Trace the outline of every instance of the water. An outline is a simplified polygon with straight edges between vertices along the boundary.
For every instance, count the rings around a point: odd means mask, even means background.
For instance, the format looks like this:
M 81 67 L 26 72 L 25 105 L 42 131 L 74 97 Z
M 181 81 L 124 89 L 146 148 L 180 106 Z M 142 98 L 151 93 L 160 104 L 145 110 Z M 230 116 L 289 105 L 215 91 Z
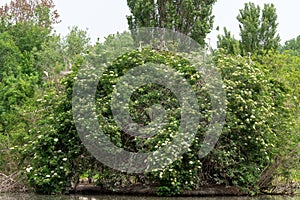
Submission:
M 84 196 L 85 195 L 76 196 L 72 195 L 68 196 L 49 196 L 30 194 L 0 194 L 0 200 L 300 200 L 300 196 L 296 196 L 292 197 L 288 196 L 270 196 L 248 197 L 152 197 L 132 196 L 126 196 L 110 195 Z

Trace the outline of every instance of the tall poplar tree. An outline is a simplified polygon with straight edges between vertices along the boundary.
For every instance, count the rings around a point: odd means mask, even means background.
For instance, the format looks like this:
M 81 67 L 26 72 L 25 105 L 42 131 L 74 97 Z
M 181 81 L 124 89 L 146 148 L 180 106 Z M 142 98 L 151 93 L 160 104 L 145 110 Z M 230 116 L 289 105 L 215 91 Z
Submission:
M 247 54 L 247 52 L 255 53 L 264 51 L 268 51 L 272 49 L 278 49 L 280 44 L 280 38 L 277 32 L 277 26 L 278 28 L 276 9 L 274 4 L 264 4 L 264 8 L 262 10 L 257 4 L 257 6 L 253 3 L 245 3 L 244 9 L 241 9 L 237 18 L 240 24 L 239 24 L 241 40 L 240 43 L 240 47 L 243 55 Z
M 208 33 L 210 33 L 213 26 L 214 17 L 212 14 L 212 8 L 216 0 L 149 0 L 127 0 L 127 3 L 131 12 L 131 16 L 127 16 L 129 27 L 130 30 L 137 29 L 143 27 L 157 27 L 170 29 L 184 34 L 189 36 L 196 41 L 201 45 L 205 45 L 205 39 Z

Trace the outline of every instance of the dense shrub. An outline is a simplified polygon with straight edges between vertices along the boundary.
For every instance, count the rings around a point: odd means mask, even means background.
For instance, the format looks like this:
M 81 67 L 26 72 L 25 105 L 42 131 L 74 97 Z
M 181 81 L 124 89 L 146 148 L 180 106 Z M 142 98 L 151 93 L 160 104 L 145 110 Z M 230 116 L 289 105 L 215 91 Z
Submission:
M 284 105 L 289 97 L 289 92 L 286 86 L 282 83 L 270 77 L 267 70 L 258 63 L 254 63 L 248 58 L 225 55 L 219 52 L 216 57 L 216 61 L 224 79 L 227 95 L 227 112 L 226 125 L 224 126 L 222 135 L 214 151 L 203 162 L 203 172 L 207 177 L 210 182 L 240 186 L 248 191 L 257 192 L 259 188 L 258 185 L 261 175 L 266 168 L 273 163 L 277 155 L 281 150 L 282 146 L 286 145 L 288 139 L 292 133 L 291 124 L 291 111 Z
M 300 148 L 299 142 L 300 142 L 300 93 L 300 57 L 292 55 L 290 51 L 286 51 L 281 53 L 275 52 L 270 52 L 264 56 L 256 56 L 256 62 L 261 62 L 264 69 L 268 71 L 268 76 L 285 85 L 286 91 L 288 92 L 286 100 L 284 103 L 285 108 L 287 108 L 290 116 L 288 124 L 281 120 L 287 117 L 287 115 L 283 113 L 278 120 L 278 127 L 277 132 L 281 134 L 285 134 L 285 138 L 281 143 L 280 151 L 275 162 L 269 167 L 265 171 L 259 184 L 264 187 L 270 187 L 281 182 L 281 184 L 285 184 L 288 182 L 295 182 L 299 181 L 300 172 L 299 169 L 300 162 L 299 158 Z M 286 134 L 287 126 L 291 127 L 290 134 Z
M 250 62 L 247 58 L 223 55 L 220 51 L 216 54 L 215 61 L 216 65 L 222 74 L 227 101 L 227 110 L 226 123 L 215 149 L 206 157 L 200 159 L 198 155 L 211 115 L 210 97 L 201 76 L 190 64 L 186 59 L 167 52 L 145 49 L 141 52 L 132 51 L 121 56 L 105 69 L 97 87 L 96 100 L 98 119 L 102 129 L 115 145 L 131 152 L 147 152 L 156 150 L 171 143 L 175 137 L 193 141 L 183 155 L 179 155 L 175 161 L 162 169 L 158 169 L 143 175 L 144 179 L 139 181 L 146 183 L 157 183 L 159 195 L 173 195 L 180 194 L 185 190 L 196 189 L 206 184 L 215 184 L 240 186 L 249 192 L 257 192 L 259 188 L 258 184 L 265 169 L 273 163 L 281 149 L 281 145 L 286 145 L 291 132 L 291 112 L 285 104 L 287 100 L 289 91 L 285 84 L 269 76 L 262 65 Z M 79 176 L 94 168 L 89 163 L 95 163 L 100 166 L 85 150 L 77 134 L 72 114 L 72 93 L 76 70 L 63 81 L 65 89 L 62 93 L 52 93 L 41 100 L 45 108 L 45 117 L 33 131 L 35 136 L 23 149 L 25 153 L 31 160 L 26 170 L 29 182 L 37 192 L 46 193 L 61 193 L 69 187 L 72 180 L 76 182 Z M 123 75 L 131 69 L 137 66 L 142 66 L 146 63 L 164 64 L 170 66 L 181 74 L 191 85 L 197 95 L 199 106 L 200 123 L 198 127 L 198 131 L 194 138 L 188 138 L 179 134 L 180 118 L 180 105 L 174 94 L 167 88 L 154 83 L 146 84 L 138 89 L 131 95 L 129 107 L 131 116 L 134 122 L 144 125 L 149 124 L 152 119 L 147 109 L 153 105 L 160 104 L 166 111 L 165 123 L 153 138 L 141 138 L 127 134 L 119 128 L 114 120 L 110 106 L 113 89 Z M 107 176 L 110 182 L 123 179 L 126 175 L 112 171 L 115 176 Z M 100 170 L 98 178 L 102 185 L 105 181 L 104 175 L 108 173 Z M 177 155 L 176 148 L 182 144 L 177 142 L 171 153 Z M 82 67 L 82 60 L 79 59 L 74 67 Z M 161 155 L 158 159 L 166 159 L 168 155 Z M 130 175 L 140 178 L 142 175 Z M 93 58 L 91 62 L 97 62 Z M 111 184 L 112 188 L 117 185 Z

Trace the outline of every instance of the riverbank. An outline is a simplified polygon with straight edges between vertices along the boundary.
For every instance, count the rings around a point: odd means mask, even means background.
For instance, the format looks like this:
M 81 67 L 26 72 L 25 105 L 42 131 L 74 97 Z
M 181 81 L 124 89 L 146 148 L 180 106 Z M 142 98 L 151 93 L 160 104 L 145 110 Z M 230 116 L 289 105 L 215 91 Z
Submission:
M 24 184 L 20 181 L 19 180 L 20 174 L 18 173 L 14 173 L 10 175 L 6 175 L 2 173 L 0 173 L 0 193 L 20 192 L 27 192 L 27 188 L 25 184 Z
M 87 185 L 78 185 L 75 190 L 71 190 L 70 193 L 73 194 L 95 194 L 93 195 L 102 194 L 127 195 L 140 195 L 153 196 L 157 196 L 157 188 L 159 187 L 154 186 L 150 186 L 139 184 L 135 185 L 133 185 L 125 187 L 116 188 L 112 190 L 107 189 L 103 189 L 103 188 L 99 186 Z M 220 186 L 216 185 L 214 186 L 207 186 L 199 188 L 198 190 L 186 191 L 181 195 L 179 196 L 244 196 L 248 194 L 244 192 L 236 187 L 230 186 Z
M 0 200 L 56 200 L 175 200 L 211 200 L 300 200 L 300 196 L 293 196 L 295 197 L 287 196 L 267 196 L 245 197 L 244 196 L 240 197 L 224 196 L 226 197 L 175 197 L 177 198 L 171 197 L 165 197 L 141 196 L 113 195 L 47 195 L 25 194 L 1 194 L 0 192 Z
M 135 184 L 124 187 L 119 187 L 111 189 L 104 188 L 100 186 L 89 184 L 80 184 L 75 187 L 71 189 L 66 193 L 77 195 L 104 195 L 102 194 L 111 195 L 125 195 L 148 196 L 157 196 L 158 186 L 156 185 L 151 185 Z M 208 186 L 203 186 L 196 190 L 187 191 L 183 192 L 181 196 L 191 197 L 224 196 L 246 196 L 249 194 L 237 187 L 233 186 L 211 185 L 206 185 Z M 0 173 L 0 193 L 27 193 L 31 191 L 25 184 L 18 180 L 19 174 L 17 173 L 8 176 L 4 174 Z M 268 191 L 263 191 L 263 194 L 272 195 L 300 195 L 300 183 L 288 183 L 290 184 L 279 185 L 275 187 Z
M 153 186 L 138 184 L 125 187 L 121 187 L 112 189 L 104 189 L 99 186 L 82 184 L 77 186 L 76 189 L 70 191 L 70 194 L 82 194 L 87 195 L 91 194 L 96 195 L 100 194 L 117 195 L 128 195 L 157 196 L 157 186 Z M 180 196 L 192 197 L 195 196 L 201 197 L 214 196 L 245 196 L 249 195 L 249 194 L 237 187 L 233 186 L 211 185 L 207 186 L 203 186 L 196 190 L 186 191 Z M 265 191 L 261 194 L 270 195 L 300 195 L 300 185 L 295 186 L 291 187 L 287 186 L 283 187 L 284 186 L 274 188 L 272 191 Z

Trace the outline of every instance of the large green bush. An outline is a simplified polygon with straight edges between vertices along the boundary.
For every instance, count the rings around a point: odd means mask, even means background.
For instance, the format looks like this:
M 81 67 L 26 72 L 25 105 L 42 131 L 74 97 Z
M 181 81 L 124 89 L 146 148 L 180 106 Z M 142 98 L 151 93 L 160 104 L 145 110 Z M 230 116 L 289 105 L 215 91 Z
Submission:
M 52 94 L 50 99 L 48 94 L 43 102 L 47 108 L 44 119 L 40 121 L 37 128 L 33 130 L 36 137 L 32 138 L 25 150 L 33 159 L 26 168 L 28 178 L 30 185 L 34 187 L 36 192 L 47 193 L 58 193 L 62 192 L 69 186 L 71 181 L 76 181 L 76 178 L 86 172 L 91 167 L 87 165 L 89 157 L 79 139 L 73 122 L 71 98 L 74 81 L 75 72 L 67 77 L 64 85 L 66 89 L 64 94 Z M 146 62 L 160 63 L 170 65 L 182 72 L 186 78 L 190 79 L 192 83 L 196 83 L 200 76 L 195 76 L 196 71 L 191 69 L 187 61 L 179 57 L 173 56 L 169 53 L 162 53 L 152 50 L 147 50 L 140 52 L 134 51 L 124 55 L 117 59 L 104 73 L 103 78 L 99 81 L 97 97 L 98 113 L 105 117 L 99 118 L 102 128 L 115 145 L 123 148 L 129 151 L 136 152 L 154 151 L 162 146 L 167 145 L 178 132 L 180 116 L 179 103 L 167 88 L 154 84 L 149 84 L 142 87 L 132 95 L 133 100 L 131 108 L 133 118 L 137 123 L 146 124 L 150 122 L 150 117 L 145 111 L 145 109 L 156 103 L 162 104 L 167 111 L 167 124 L 154 138 L 144 139 L 136 137 L 131 137 L 120 130 L 114 122 L 112 114 L 110 110 L 110 99 L 113 86 L 126 71 L 135 66 L 142 65 Z M 156 173 L 149 174 L 150 178 L 153 182 L 160 182 L 162 194 L 177 194 L 181 192 L 185 189 L 192 188 L 196 185 L 197 179 L 196 173 L 199 165 L 199 160 L 197 157 L 198 151 L 189 150 L 171 167 L 162 171 L 158 169 Z M 200 83 L 195 88 L 199 93 L 206 94 Z M 198 100 L 204 103 L 207 96 L 201 95 Z M 204 105 L 201 109 L 205 112 L 206 107 Z M 166 186 L 170 192 L 165 191 Z M 200 135 L 198 137 L 203 133 L 199 131 Z
M 235 185 L 241 187 L 249 192 L 258 192 L 260 179 L 265 170 L 275 161 L 282 145 L 286 145 L 291 134 L 291 112 L 286 105 L 289 91 L 285 84 L 275 79 L 271 78 L 265 69 L 261 64 L 250 62 L 248 58 L 224 55 L 219 51 L 215 57 L 215 63 L 222 75 L 226 92 L 227 104 L 227 110 L 226 123 L 223 129 L 222 134 L 214 150 L 206 157 L 200 159 L 197 154 L 203 144 L 204 134 L 207 129 L 211 116 L 210 96 L 200 74 L 192 67 L 188 60 L 170 53 L 148 49 L 141 51 L 133 51 L 126 53 L 119 57 L 109 66 L 105 69 L 97 87 L 96 100 L 98 119 L 102 129 L 115 145 L 131 152 L 145 152 L 154 151 L 171 143 L 178 134 L 180 123 L 180 105 L 176 97 L 169 89 L 157 84 L 146 84 L 138 89 L 131 95 L 129 107 L 131 116 L 134 122 L 144 125 L 149 124 L 152 119 L 147 109 L 156 104 L 161 104 L 166 111 L 165 123 L 153 138 L 141 138 L 127 134 L 119 128 L 114 120 L 110 106 L 113 89 L 123 75 L 127 73 L 132 68 L 150 63 L 162 64 L 170 66 L 181 74 L 191 85 L 197 95 L 200 120 L 197 133 L 194 138 L 186 138 L 182 135 L 183 140 L 193 140 L 192 145 L 169 166 L 141 175 L 127 175 L 110 170 L 111 175 L 107 176 L 108 170 L 95 161 L 87 152 L 80 141 L 76 131 L 72 114 L 72 93 L 76 74 L 76 70 L 63 81 L 65 89 L 62 93 L 53 93 L 46 95 L 42 101 L 45 108 L 45 116 L 32 131 L 35 137 L 31 137 L 28 145 L 23 148 L 30 164 L 26 167 L 26 172 L 30 185 L 39 193 L 60 193 L 68 189 L 71 181 L 75 181 L 89 170 L 98 170 L 99 183 L 111 185 L 112 188 L 117 187 L 115 181 L 134 176 L 142 183 L 154 183 L 159 185 L 158 190 L 159 195 L 173 195 L 180 194 L 185 190 L 196 189 L 207 184 Z M 89 64 L 97 65 L 104 60 L 94 55 Z M 85 66 L 85 62 L 79 56 L 75 68 Z M 165 159 L 168 155 L 162 155 L 159 159 Z M 175 154 L 178 152 L 169 152 Z

